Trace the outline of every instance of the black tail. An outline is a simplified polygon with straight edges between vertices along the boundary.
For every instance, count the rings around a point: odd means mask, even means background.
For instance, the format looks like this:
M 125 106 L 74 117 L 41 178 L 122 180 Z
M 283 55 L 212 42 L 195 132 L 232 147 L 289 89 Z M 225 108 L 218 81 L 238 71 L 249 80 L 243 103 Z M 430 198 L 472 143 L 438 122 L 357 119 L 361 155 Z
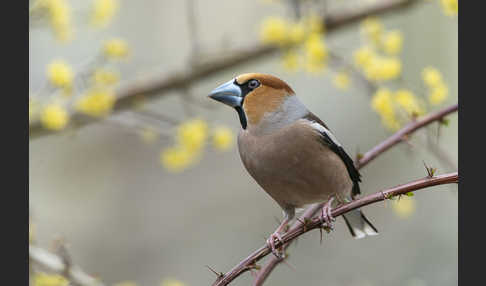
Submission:
M 350 232 L 354 238 L 359 239 L 364 237 L 368 235 L 372 236 L 373 235 L 377 235 L 378 231 L 364 215 L 360 209 L 356 209 L 343 215 L 345 222 L 348 227 Z

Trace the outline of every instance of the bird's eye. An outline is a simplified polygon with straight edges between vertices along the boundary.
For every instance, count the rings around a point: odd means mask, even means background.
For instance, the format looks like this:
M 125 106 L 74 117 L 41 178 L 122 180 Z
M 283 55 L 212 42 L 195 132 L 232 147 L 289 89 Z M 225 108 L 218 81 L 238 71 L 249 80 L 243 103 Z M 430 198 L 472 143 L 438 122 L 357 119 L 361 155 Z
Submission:
M 253 79 L 248 82 L 248 86 L 250 89 L 254 89 L 258 87 L 260 84 L 261 83 L 257 80 Z

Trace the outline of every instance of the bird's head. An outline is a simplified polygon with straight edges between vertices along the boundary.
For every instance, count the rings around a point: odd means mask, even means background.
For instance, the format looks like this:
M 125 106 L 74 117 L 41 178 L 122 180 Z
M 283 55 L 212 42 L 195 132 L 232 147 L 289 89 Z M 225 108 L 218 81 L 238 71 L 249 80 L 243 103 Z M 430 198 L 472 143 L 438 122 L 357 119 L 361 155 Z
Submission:
M 294 117 L 304 115 L 307 111 L 303 105 L 298 101 L 293 90 L 282 80 L 272 75 L 257 73 L 246 73 L 236 77 L 214 89 L 209 95 L 210 98 L 235 108 L 238 113 L 242 127 L 245 129 L 249 126 L 257 127 L 264 125 L 268 127 L 276 127 L 282 123 L 294 119 Z

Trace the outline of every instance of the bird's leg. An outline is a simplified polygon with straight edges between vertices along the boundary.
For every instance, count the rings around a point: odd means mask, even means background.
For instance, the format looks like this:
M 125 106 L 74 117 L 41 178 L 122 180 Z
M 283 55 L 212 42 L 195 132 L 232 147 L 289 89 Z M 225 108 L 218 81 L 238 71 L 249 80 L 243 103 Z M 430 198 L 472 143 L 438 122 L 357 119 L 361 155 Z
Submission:
M 324 205 L 321 211 L 321 217 L 320 215 L 321 224 L 326 224 L 327 227 L 331 230 L 335 229 L 334 228 L 333 222 L 336 220 L 332 215 L 331 210 L 332 212 L 332 208 L 331 205 L 335 198 L 333 195 Z
M 280 234 L 280 233 L 287 225 L 290 220 L 289 216 L 285 215 L 284 219 L 277 229 L 273 232 L 267 240 L 267 245 L 271 248 L 272 252 L 277 258 L 281 258 L 281 257 L 277 250 L 275 246 L 275 242 L 276 240 L 280 241 L 283 246 L 283 240 Z

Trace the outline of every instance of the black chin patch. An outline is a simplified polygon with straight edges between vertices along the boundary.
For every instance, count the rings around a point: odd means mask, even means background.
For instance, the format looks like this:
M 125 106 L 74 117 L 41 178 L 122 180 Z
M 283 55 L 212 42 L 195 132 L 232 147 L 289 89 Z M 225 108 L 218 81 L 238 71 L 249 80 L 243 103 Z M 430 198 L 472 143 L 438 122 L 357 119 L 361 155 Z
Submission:
M 234 107 L 237 112 L 240 120 L 241 125 L 243 129 L 246 129 L 247 125 L 247 120 L 243 110 L 241 106 Z

